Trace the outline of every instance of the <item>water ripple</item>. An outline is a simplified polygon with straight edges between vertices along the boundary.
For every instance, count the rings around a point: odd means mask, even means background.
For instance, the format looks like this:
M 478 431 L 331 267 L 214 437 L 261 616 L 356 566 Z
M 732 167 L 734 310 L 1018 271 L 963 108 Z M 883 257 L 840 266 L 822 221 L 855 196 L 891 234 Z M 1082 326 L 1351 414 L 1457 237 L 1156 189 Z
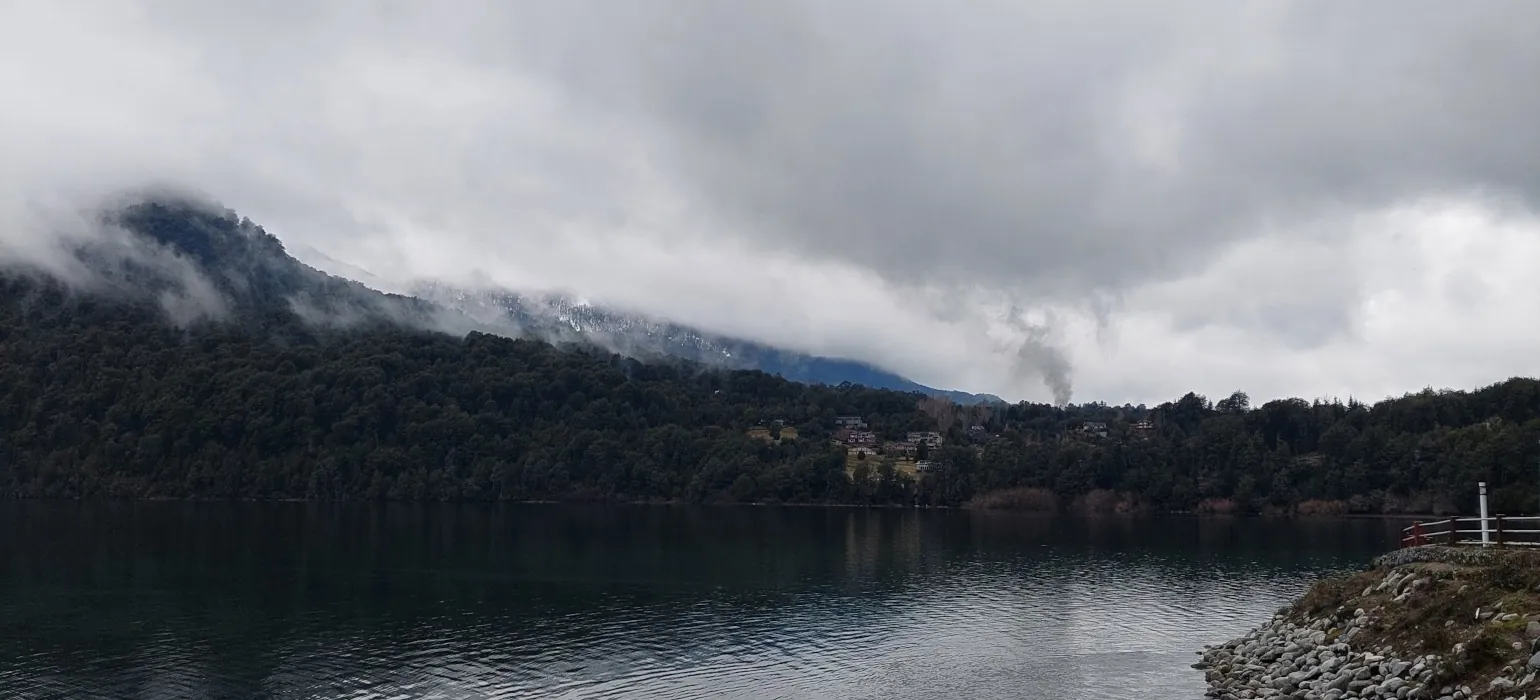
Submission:
M 205 522 L 197 511 L 91 518 L 92 527 L 30 510 L 30 538 L 8 537 L 16 512 L 0 516 L 0 697 L 40 700 L 87 698 L 263 698 L 273 700 L 540 698 L 583 700 L 675 698 L 1168 698 L 1197 700 L 1202 678 L 1188 667 L 1193 649 L 1240 633 L 1297 594 L 1313 576 L 1368 556 L 1379 533 L 1347 522 L 1340 537 L 1366 543 L 1357 550 L 1329 544 L 1305 552 L 1276 545 L 1295 541 L 1243 523 L 1216 540 L 1191 523 L 1095 530 L 1042 522 L 979 520 L 969 514 L 844 511 L 607 511 L 501 510 L 275 516 L 264 510 Z M 188 539 L 219 522 L 218 547 Z M 742 541 L 778 543 L 745 550 Z

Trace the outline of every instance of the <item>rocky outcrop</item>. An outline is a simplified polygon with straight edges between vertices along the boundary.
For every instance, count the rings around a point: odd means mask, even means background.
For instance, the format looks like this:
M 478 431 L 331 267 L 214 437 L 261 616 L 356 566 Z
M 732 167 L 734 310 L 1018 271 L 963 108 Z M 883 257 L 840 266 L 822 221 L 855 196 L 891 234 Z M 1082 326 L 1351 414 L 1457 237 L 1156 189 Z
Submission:
M 1211 697 L 1234 700 L 1254 698 L 1299 698 L 1310 700 L 1373 698 L 1460 700 L 1483 698 L 1540 699 L 1540 640 L 1540 571 L 1533 554 L 1469 548 L 1428 547 L 1404 550 L 1382 557 L 1371 571 L 1318 582 L 1292 607 L 1280 611 L 1270 622 L 1233 641 L 1205 649 L 1196 667 L 1205 671 Z
M 1389 649 L 1356 652 L 1347 641 L 1329 641 L 1336 634 L 1329 620 L 1319 620 L 1302 627 L 1290 621 L 1287 615 L 1279 615 L 1270 623 L 1237 640 L 1205 650 L 1199 668 L 1205 668 L 1210 686 L 1207 696 L 1232 700 L 1250 698 L 1305 698 L 1311 700 L 1340 700 L 1344 698 L 1424 698 L 1445 697 L 1457 699 L 1477 697 L 1469 687 L 1449 685 L 1435 688 L 1440 657 L 1432 654 L 1408 660 L 1391 655 Z M 1364 621 L 1368 614 L 1360 609 L 1358 620 Z M 1354 625 L 1349 632 L 1362 628 Z

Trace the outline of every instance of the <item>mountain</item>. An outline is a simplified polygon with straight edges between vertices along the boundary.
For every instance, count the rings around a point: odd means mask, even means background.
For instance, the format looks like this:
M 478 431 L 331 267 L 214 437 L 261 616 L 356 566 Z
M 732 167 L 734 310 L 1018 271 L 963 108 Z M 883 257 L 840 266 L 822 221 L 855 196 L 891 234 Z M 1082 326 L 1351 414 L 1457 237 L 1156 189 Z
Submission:
M 0 251 L 0 497 L 487 501 L 555 500 L 963 505 L 1113 513 L 1146 509 L 1224 513 L 1452 513 L 1469 507 L 1472 484 L 1487 481 L 1497 513 L 1533 509 L 1537 472 L 1519 466 L 1540 460 L 1540 380 L 1517 378 L 1471 392 L 1430 390 L 1374 404 L 1280 399 L 1254 407 L 1241 391 L 1215 403 L 1195 392 L 1150 409 L 1020 403 L 997 409 L 933 401 L 886 389 L 801 384 L 757 371 L 706 372 L 686 361 L 647 363 L 582 344 L 572 347 L 472 331 L 452 335 L 426 329 L 495 324 L 515 328 L 507 307 L 494 304 L 475 314 L 410 296 L 384 294 L 298 263 L 267 233 L 227 212 L 194 204 L 155 202 L 113 213 L 117 226 L 57 259 L 32 246 Z M 665 325 L 616 328 L 628 339 L 681 337 Z M 860 416 L 876 438 L 841 434 L 839 416 Z M 742 349 L 701 340 L 701 351 L 736 353 Z
M 730 369 L 756 369 L 801 383 L 835 385 L 846 383 L 940 397 L 965 405 L 1006 403 L 997 396 L 944 390 L 928 387 L 860 361 L 810 355 L 726 336 L 638 314 L 617 311 L 553 294 L 542 295 L 469 290 L 439 283 L 422 283 L 412 288 L 411 294 L 487 322 L 505 319 L 539 337 L 571 342 L 587 341 L 641 359 L 672 357 Z
M 350 326 L 362 323 L 396 323 L 460 335 L 475 330 L 513 336 L 530 336 L 558 344 L 590 344 L 634 358 L 652 361 L 679 359 L 725 369 L 756 369 L 801 383 L 837 386 L 844 383 L 946 398 L 963 405 L 1006 403 L 997 396 L 934 389 L 860 361 L 816 356 L 713 333 L 659 319 L 587 304 L 559 295 L 470 290 L 440 283 L 420 283 L 397 294 L 377 291 L 385 283 L 366 271 L 305 248 L 304 257 L 367 282 L 331 274 L 295 259 L 278 239 L 236 213 L 208 203 L 164 196 L 123 207 L 106 218 L 150 246 L 148 250 L 131 240 L 104 239 L 81 253 L 99 272 L 110 268 L 124 287 L 155 291 L 174 318 L 229 312 L 248 315 L 263 310 L 286 309 L 317 325 Z
M 104 215 L 105 235 L 82 244 L 74 253 L 92 275 L 91 281 L 158 296 L 164 305 L 172 299 L 213 316 L 257 317 L 276 311 L 289 311 L 314 324 L 330 326 L 388 323 L 451 330 L 471 330 L 475 324 L 428 302 L 413 297 L 381 292 L 352 280 L 328 274 L 293 259 L 278 239 L 250 221 L 208 203 L 188 199 L 160 198 L 129 205 Z

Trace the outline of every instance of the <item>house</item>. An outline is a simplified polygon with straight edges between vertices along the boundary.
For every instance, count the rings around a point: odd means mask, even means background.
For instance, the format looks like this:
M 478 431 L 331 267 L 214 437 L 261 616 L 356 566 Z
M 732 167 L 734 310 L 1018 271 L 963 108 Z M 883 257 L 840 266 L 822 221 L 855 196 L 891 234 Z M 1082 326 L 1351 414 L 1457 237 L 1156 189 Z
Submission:
M 791 426 L 786 426 L 781 428 L 779 435 L 779 439 L 782 441 L 795 441 L 798 437 L 798 432 L 796 428 Z
M 930 460 L 921 460 L 916 462 L 915 463 L 915 470 L 920 473 L 927 473 L 933 471 L 939 467 L 938 463 Z
M 753 426 L 747 432 L 747 436 L 752 439 L 762 440 L 768 442 L 773 440 L 770 430 L 763 426 Z
M 902 455 L 911 456 L 916 454 L 918 449 L 918 444 L 911 442 L 889 442 L 884 444 L 883 449 L 884 453 L 890 455 Z
M 977 438 L 987 436 L 987 428 L 982 425 L 973 425 L 968 428 L 969 436 Z
M 1106 424 L 1101 422 L 1087 422 L 1078 427 L 1078 432 L 1084 435 L 1105 438 L 1108 436 L 1108 428 Z
M 867 446 L 874 447 L 879 443 L 875 433 L 867 431 L 858 431 L 852 430 L 847 433 L 841 442 L 848 446 Z
M 908 442 L 917 443 L 923 443 L 932 448 L 937 448 L 942 444 L 943 438 L 939 432 L 931 431 L 921 431 L 917 432 L 909 432 L 906 438 Z
M 840 416 L 835 418 L 835 424 L 837 428 L 849 428 L 855 430 L 865 430 L 868 426 L 864 419 L 859 416 Z
M 1131 429 L 1137 432 L 1149 432 L 1155 430 L 1155 425 L 1147 419 L 1143 419 L 1132 424 Z

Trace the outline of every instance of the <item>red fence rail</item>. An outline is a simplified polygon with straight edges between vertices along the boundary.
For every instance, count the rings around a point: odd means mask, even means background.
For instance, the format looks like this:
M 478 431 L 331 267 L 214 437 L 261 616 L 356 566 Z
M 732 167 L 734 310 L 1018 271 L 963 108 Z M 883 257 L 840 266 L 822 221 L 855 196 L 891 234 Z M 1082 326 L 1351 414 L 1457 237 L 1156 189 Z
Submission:
M 1418 521 L 1403 529 L 1400 546 L 1404 548 L 1432 544 L 1449 545 L 1540 546 L 1540 516 L 1527 516 L 1513 517 L 1498 515 L 1483 519 L 1479 517 L 1453 518 L 1425 523 Z

